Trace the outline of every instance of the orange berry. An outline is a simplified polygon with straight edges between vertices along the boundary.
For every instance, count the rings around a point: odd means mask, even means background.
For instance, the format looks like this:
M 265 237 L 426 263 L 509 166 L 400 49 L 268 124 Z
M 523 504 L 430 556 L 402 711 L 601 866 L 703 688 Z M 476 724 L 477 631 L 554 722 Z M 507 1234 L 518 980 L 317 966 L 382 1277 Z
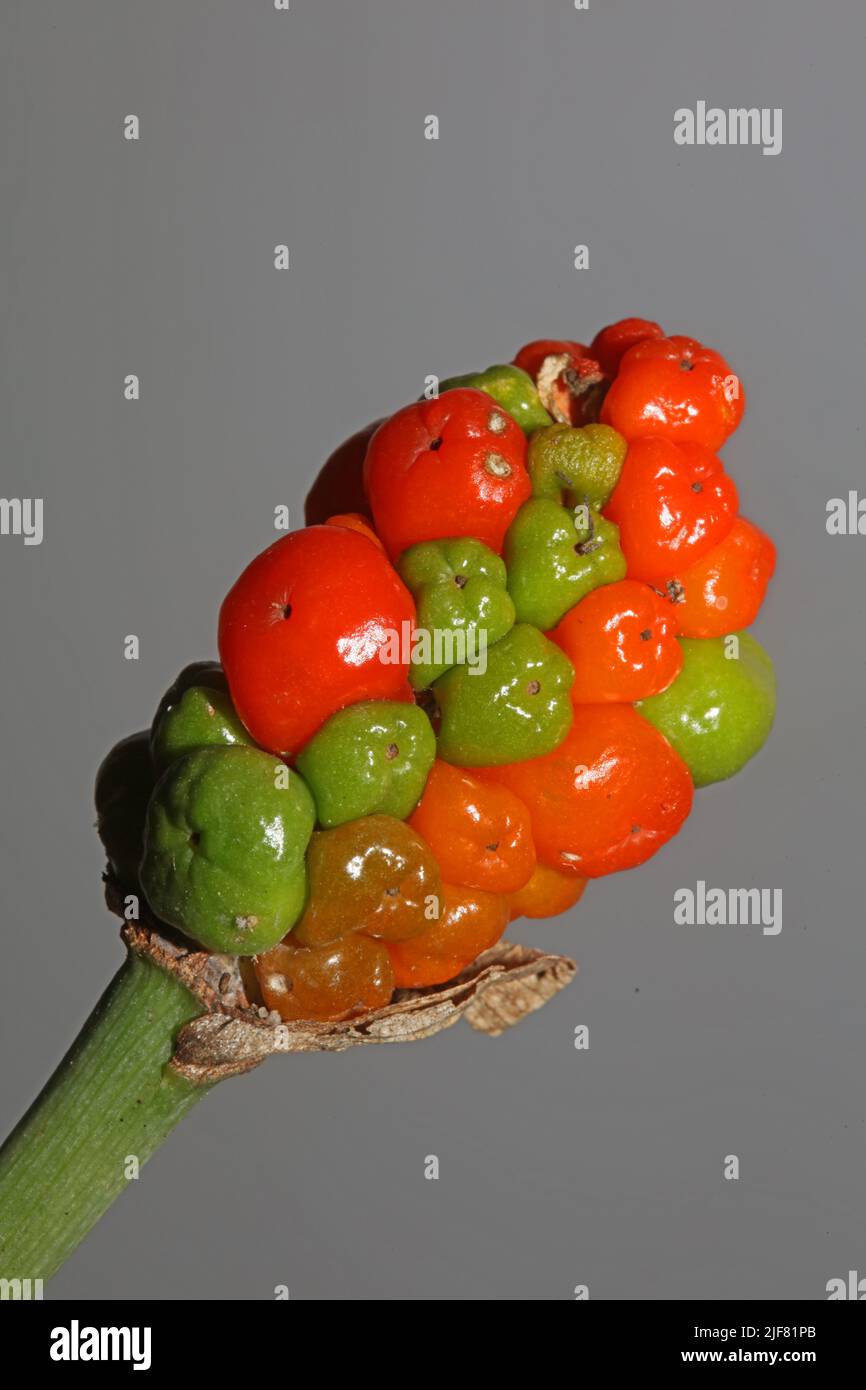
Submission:
M 511 919 L 522 917 L 536 919 L 556 916 L 565 912 L 580 900 L 585 890 L 587 880 L 562 872 L 547 865 L 539 863 L 527 883 L 519 890 L 509 895 L 509 902 Z
M 309 901 L 304 914 L 293 931 L 293 939 L 306 947 L 327 944 L 355 931 L 393 942 L 425 931 L 429 920 L 426 914 L 429 899 L 439 897 L 442 879 L 432 852 L 419 835 L 406 824 L 390 816 L 378 814 L 349 821 L 337 827 L 313 833 L 307 853 L 310 884 Z
M 666 689 L 680 672 L 684 658 L 676 637 L 679 629 L 677 606 L 642 582 L 627 579 L 596 588 L 571 609 L 548 636 L 564 650 L 576 672 L 570 695 L 575 704 L 618 702 L 631 703 Z
M 279 1013 L 283 1021 L 306 1020 L 335 1020 L 387 1005 L 393 993 L 394 975 L 387 949 L 383 944 L 360 935 L 349 935 L 327 945 L 305 948 L 295 943 L 291 936 L 254 960 L 255 973 L 266 1005 Z
M 464 770 L 437 759 L 431 770 L 421 800 L 409 819 L 409 825 L 429 844 L 446 882 L 496 893 L 513 892 L 527 882 L 536 864 L 529 812 L 522 802 L 504 787 L 480 781 Z
M 751 625 L 757 615 L 775 568 L 776 552 L 773 540 L 744 517 L 737 517 L 729 534 L 709 552 L 676 575 L 682 592 L 676 607 L 681 636 L 695 638 L 711 638 L 738 631 Z
M 640 436 L 661 436 L 676 441 L 689 440 L 715 452 L 740 423 L 746 405 L 742 385 L 721 355 L 686 336 L 671 337 L 648 337 L 632 346 L 621 359 L 618 372 L 605 398 L 600 418 L 630 441 Z
M 325 524 L 355 531 L 370 540 L 381 549 L 383 549 L 382 543 L 375 531 L 369 518 L 358 512 L 339 513 L 327 518 Z
M 570 734 L 553 752 L 528 761 L 484 769 L 484 775 L 507 786 L 529 807 L 539 861 L 585 879 L 634 867 L 648 859 L 677 832 L 691 809 L 694 788 L 688 768 L 663 736 L 629 704 L 577 706 Z
M 429 987 L 453 979 L 480 954 L 498 941 L 509 921 L 509 901 L 504 896 L 444 883 L 440 915 L 425 933 L 411 939 L 387 945 L 394 970 L 395 985 L 399 988 Z

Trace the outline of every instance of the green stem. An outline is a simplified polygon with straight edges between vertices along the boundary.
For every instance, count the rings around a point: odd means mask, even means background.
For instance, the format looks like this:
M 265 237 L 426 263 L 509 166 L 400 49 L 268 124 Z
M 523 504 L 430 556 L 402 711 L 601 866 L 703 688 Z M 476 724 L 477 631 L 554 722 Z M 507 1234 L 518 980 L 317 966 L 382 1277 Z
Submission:
M 208 1088 L 191 1084 L 166 1068 L 178 1028 L 203 1010 L 201 1005 L 185 987 L 146 958 L 130 955 L 103 995 L 77 1039 L 41 1093 L 0 1150 L 0 1278 L 46 1280 L 52 1276 L 186 1112 Z

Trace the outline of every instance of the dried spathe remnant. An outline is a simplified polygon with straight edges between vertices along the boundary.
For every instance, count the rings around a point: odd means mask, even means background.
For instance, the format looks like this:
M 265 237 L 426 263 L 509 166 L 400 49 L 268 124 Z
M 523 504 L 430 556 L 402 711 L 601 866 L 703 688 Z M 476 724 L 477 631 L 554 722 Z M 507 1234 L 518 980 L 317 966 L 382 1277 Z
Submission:
M 251 999 L 236 958 L 209 954 L 186 945 L 181 937 L 146 915 L 139 922 L 125 922 L 121 935 L 131 950 L 149 957 L 183 982 L 201 1001 L 205 1012 L 179 1031 L 171 1066 L 194 1084 L 206 1084 L 250 1070 L 273 1053 L 340 1051 L 359 1045 L 420 1040 L 441 1031 L 464 1017 L 478 1031 L 495 1037 L 544 1004 L 573 980 L 578 966 L 569 958 L 502 941 L 480 956 L 452 982 L 427 989 L 397 991 L 391 1004 L 339 1022 L 282 1022 Z M 106 896 L 110 909 L 123 916 L 123 892 L 115 881 L 107 879 Z

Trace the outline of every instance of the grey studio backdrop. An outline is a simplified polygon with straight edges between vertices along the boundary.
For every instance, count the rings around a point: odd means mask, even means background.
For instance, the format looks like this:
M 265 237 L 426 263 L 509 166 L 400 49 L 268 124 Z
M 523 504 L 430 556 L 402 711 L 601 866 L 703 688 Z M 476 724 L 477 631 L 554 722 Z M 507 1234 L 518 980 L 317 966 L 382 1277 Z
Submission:
M 682 834 L 641 871 L 598 881 L 565 919 L 511 928 L 516 938 L 577 955 L 579 980 L 544 1011 L 495 1042 L 462 1025 L 424 1044 L 272 1060 L 250 1076 L 223 1084 L 189 1116 L 50 1286 L 52 1297 L 268 1299 L 284 1284 L 295 1299 L 568 1300 L 585 1284 L 592 1299 L 823 1299 L 828 1279 L 866 1270 L 863 1057 L 864 537 L 827 535 L 826 501 L 863 485 L 863 6 L 855 1 L 590 0 L 584 12 L 566 0 L 294 0 L 283 14 L 268 0 L 43 0 L 3 4 L 2 493 L 45 498 L 43 544 L 2 536 L 2 1130 L 31 1101 L 123 956 L 103 899 L 90 789 L 100 757 L 118 737 L 146 725 L 160 692 L 186 660 L 214 655 L 217 604 L 250 557 L 274 538 L 273 507 L 287 503 L 301 525 L 304 491 L 326 454 L 354 429 L 418 396 L 426 377 L 479 369 L 536 336 L 590 337 L 603 322 L 640 312 L 725 351 L 749 392 L 747 420 L 724 452 L 748 513 L 780 543 L 779 573 L 756 630 L 777 662 L 781 710 L 771 742 L 742 777 L 702 793 Z M 673 111 L 697 103 L 784 109 L 784 150 L 676 146 Z M 783 890 L 784 928 L 675 926 L 672 895 L 697 883 Z M 126 374 L 140 376 L 141 400 L 124 400 Z M 139 635 L 140 660 L 123 659 L 125 635 Z M 123 139 L 125 115 L 140 117 L 140 140 Z M 589 269 L 574 269 L 574 245 L 589 246 Z M 289 270 L 273 268 L 278 243 L 290 246 Z M 740 1180 L 724 1179 L 726 1155 L 739 1156 Z M 439 1180 L 425 1179 L 426 1156 L 439 1157 Z M 439 118 L 439 141 L 424 139 L 429 114 Z M 578 1026 L 589 1027 L 590 1048 L 574 1049 Z

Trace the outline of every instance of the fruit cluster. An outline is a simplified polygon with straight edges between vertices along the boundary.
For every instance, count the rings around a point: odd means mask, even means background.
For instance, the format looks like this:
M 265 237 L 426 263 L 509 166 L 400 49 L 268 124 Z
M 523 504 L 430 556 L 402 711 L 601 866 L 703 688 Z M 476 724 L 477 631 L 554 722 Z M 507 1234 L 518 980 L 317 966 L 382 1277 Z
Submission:
M 667 337 L 657 324 L 631 318 L 603 329 L 589 347 L 570 341 L 533 341 L 509 364 L 441 382 L 437 396 L 415 402 L 347 443 L 327 464 L 308 500 L 308 526 L 273 543 L 246 568 L 221 605 L 220 662 L 188 667 L 162 700 L 149 734 L 135 735 L 112 751 L 97 776 L 99 826 L 116 876 L 139 884 L 154 914 L 210 950 L 252 957 L 262 999 L 284 1019 L 338 1019 L 389 1002 L 394 989 L 447 982 L 499 939 L 509 919 L 555 915 L 578 901 L 587 880 L 642 864 L 677 832 L 691 809 L 694 788 L 731 776 L 762 746 L 772 723 L 775 697 L 772 662 L 745 628 L 758 611 L 775 564 L 774 544 L 738 511 L 737 491 L 716 453 L 743 416 L 743 387 L 722 358 L 689 337 Z

